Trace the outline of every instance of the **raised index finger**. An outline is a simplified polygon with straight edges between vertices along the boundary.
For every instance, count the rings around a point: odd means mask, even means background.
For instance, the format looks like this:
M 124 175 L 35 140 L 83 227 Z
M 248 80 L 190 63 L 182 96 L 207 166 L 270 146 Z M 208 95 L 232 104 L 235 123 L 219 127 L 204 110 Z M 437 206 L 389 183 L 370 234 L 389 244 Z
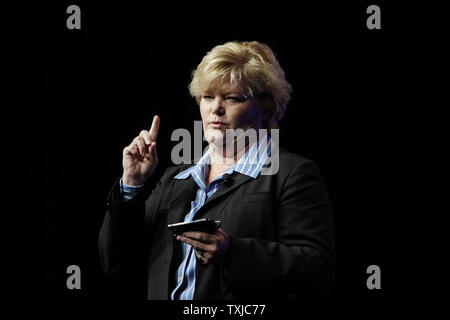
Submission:
M 157 137 L 159 128 L 160 120 L 159 116 L 157 115 L 155 115 L 153 119 L 152 125 L 149 132 L 151 141 L 155 141 Z

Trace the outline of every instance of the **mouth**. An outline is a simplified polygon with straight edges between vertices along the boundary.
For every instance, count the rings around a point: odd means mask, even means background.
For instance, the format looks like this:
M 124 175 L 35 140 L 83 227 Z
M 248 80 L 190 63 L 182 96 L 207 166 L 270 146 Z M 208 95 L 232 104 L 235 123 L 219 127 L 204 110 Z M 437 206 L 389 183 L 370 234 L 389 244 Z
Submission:
M 213 121 L 209 123 L 211 127 L 212 126 L 214 128 L 224 127 L 225 125 L 225 123 L 218 121 Z

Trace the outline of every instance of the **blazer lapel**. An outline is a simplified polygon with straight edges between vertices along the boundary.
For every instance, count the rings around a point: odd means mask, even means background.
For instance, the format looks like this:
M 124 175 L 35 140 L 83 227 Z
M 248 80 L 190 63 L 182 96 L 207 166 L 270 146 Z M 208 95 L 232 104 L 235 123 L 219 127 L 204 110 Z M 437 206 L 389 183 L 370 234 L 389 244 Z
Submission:
M 184 221 L 184 217 L 188 212 L 191 206 L 191 202 L 195 200 L 196 192 L 198 190 L 198 186 L 191 175 L 187 179 L 174 179 L 174 186 L 172 190 L 173 196 L 169 207 L 168 218 L 168 224 L 176 223 Z
M 227 182 L 222 182 L 222 186 L 209 198 L 207 200 L 200 210 L 199 211 L 204 209 L 204 208 L 209 206 L 212 203 L 223 197 L 243 184 L 249 181 L 255 179 L 251 177 L 246 175 L 234 172 L 233 173 L 229 175 L 229 178 Z
M 191 175 L 189 178 L 174 181 L 173 195 L 168 214 L 168 224 L 182 222 L 185 216 L 188 212 L 191 206 L 191 202 L 195 200 L 196 193 L 198 189 L 198 186 Z M 252 177 L 234 172 L 228 176 L 230 177 L 227 182 L 222 182 L 222 186 L 210 197 L 200 209 L 199 211 L 201 211 L 208 207 L 213 203 L 222 198 L 243 184 L 253 179 Z M 201 215 L 197 211 L 196 216 Z
M 173 196 L 170 204 L 168 209 L 167 220 L 167 224 L 171 224 L 180 222 L 184 221 L 184 217 L 190 209 L 191 202 L 195 199 L 196 192 L 198 188 L 197 184 L 190 175 L 189 178 L 183 179 L 174 179 L 172 191 Z M 169 265 L 173 260 L 174 250 L 174 245 L 179 242 L 174 238 L 171 232 L 167 228 L 166 237 L 167 244 L 166 251 L 166 261 Z M 170 264 L 169 267 L 171 268 Z

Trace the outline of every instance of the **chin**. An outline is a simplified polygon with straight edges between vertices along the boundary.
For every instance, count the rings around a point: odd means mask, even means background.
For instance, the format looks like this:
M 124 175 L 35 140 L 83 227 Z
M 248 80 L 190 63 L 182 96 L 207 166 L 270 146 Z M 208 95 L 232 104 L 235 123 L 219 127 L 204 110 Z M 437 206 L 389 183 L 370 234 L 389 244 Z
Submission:
M 225 132 L 220 131 L 222 130 L 214 129 L 208 129 L 204 133 L 206 141 L 210 144 L 222 145 L 224 143 L 225 137 Z

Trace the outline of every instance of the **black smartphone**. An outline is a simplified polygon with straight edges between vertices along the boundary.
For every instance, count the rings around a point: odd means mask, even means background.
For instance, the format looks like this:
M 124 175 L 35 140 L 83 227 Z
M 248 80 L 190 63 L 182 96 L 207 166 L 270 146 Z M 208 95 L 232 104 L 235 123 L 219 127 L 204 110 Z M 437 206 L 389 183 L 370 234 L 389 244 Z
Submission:
M 203 218 L 205 219 L 200 219 L 189 222 L 182 222 L 168 225 L 169 230 L 171 230 L 175 236 L 183 233 L 189 231 L 199 231 L 203 232 L 214 233 L 221 225 L 221 221 L 215 221 L 209 218 Z

